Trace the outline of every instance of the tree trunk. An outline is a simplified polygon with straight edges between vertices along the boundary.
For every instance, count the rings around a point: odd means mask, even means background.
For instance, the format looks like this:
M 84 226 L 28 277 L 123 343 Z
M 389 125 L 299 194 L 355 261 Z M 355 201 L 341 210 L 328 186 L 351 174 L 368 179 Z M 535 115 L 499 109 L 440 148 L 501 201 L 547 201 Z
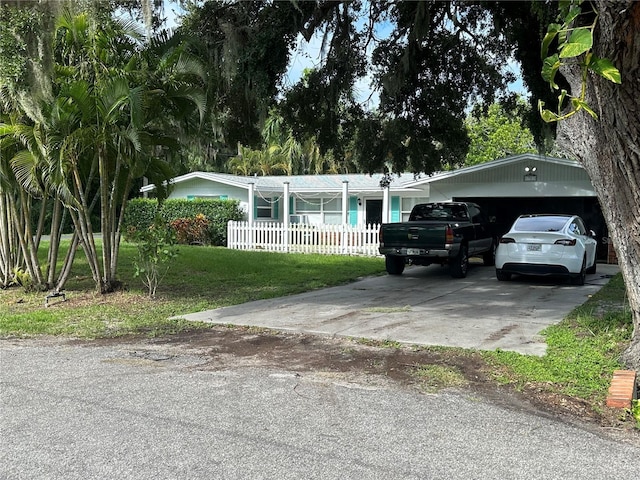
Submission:
M 0 288 L 8 287 L 11 281 L 11 272 L 14 266 L 13 258 L 12 239 L 15 236 L 12 232 L 14 231 L 9 206 L 9 194 L 0 190 Z
M 58 257 L 60 246 L 63 211 L 63 206 L 57 196 L 53 196 L 53 209 L 51 221 L 50 238 L 48 258 L 47 284 L 50 286 L 54 285 L 56 273 Z
M 605 216 L 610 236 L 613 240 L 622 274 L 625 281 L 634 327 L 631 343 L 622 356 L 622 361 L 630 368 L 640 370 L 640 21 L 640 1 L 612 2 L 600 0 L 595 3 L 600 16 L 593 51 L 598 57 L 610 59 L 621 72 L 623 84 L 617 85 L 594 74 L 589 75 L 586 101 L 598 115 L 598 120 L 585 113 L 580 113 L 559 123 L 558 140 L 562 147 L 582 162 L 591 179 Z M 564 66 L 562 72 L 569 82 L 574 93 L 581 90 L 581 79 L 579 69 Z
M 101 218 L 102 250 L 102 261 L 103 275 L 101 285 L 101 293 L 109 293 L 113 291 L 113 275 L 111 269 L 111 254 L 112 250 L 111 235 L 111 214 L 109 192 L 109 181 L 110 177 L 107 167 L 107 154 L 105 145 L 101 144 L 98 148 L 98 160 L 99 182 Z
M 55 291 L 60 291 L 64 286 L 71 272 L 71 270 L 77 249 L 80 242 L 80 238 L 77 231 L 73 234 L 69 249 L 64 259 L 58 280 L 55 286 Z

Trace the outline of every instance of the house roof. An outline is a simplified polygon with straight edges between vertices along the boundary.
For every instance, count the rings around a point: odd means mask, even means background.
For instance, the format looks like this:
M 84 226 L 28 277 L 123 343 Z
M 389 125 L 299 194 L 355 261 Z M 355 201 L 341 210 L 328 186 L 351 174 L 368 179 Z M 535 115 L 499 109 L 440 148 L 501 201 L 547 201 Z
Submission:
M 242 176 L 223 173 L 203 172 L 192 172 L 172 179 L 169 183 L 176 184 L 194 179 L 201 179 L 247 189 L 253 182 L 255 190 L 273 192 L 282 192 L 284 188 L 283 184 L 288 181 L 291 191 L 302 193 L 311 193 L 320 192 L 333 193 L 342 192 L 343 182 L 348 182 L 349 191 L 360 192 L 380 192 L 380 186 L 381 174 L 338 174 L 278 176 Z M 394 192 L 406 192 L 419 190 L 422 185 L 449 178 L 467 175 L 485 170 L 494 169 L 523 161 L 548 163 L 579 168 L 583 168 L 579 161 L 533 154 L 520 154 L 450 171 L 439 172 L 429 175 L 415 176 L 411 173 L 395 174 L 390 185 L 390 190 Z M 141 188 L 140 192 L 148 192 L 155 189 L 155 185 L 151 184 Z
M 301 192 L 342 192 L 343 182 L 348 182 L 349 191 L 370 192 L 380 191 L 380 184 L 381 174 L 339 174 L 279 176 L 241 176 L 223 173 L 203 172 L 193 172 L 171 179 L 170 184 L 176 184 L 195 179 L 201 179 L 237 187 L 249 189 L 249 185 L 253 183 L 255 190 L 279 192 L 284 190 L 284 182 L 288 182 L 292 191 Z M 407 188 L 407 184 L 415 181 L 414 175 L 409 173 L 395 177 L 390 189 L 394 191 L 409 191 L 414 189 Z M 141 188 L 140 192 L 148 192 L 155 189 L 155 185 L 151 184 Z

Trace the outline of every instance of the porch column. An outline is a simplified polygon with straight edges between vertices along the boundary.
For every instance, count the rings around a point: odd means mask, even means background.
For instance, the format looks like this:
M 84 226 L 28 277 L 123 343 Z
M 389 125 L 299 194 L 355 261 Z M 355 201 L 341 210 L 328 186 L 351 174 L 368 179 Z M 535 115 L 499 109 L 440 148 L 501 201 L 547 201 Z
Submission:
M 289 244 L 290 214 L 289 208 L 290 196 L 290 189 L 289 191 L 290 183 L 286 180 L 283 184 L 283 222 L 284 226 L 283 237 L 283 250 L 288 253 L 289 249 Z
M 343 181 L 342 196 L 342 216 L 341 239 L 341 250 L 342 254 L 345 254 L 347 250 L 347 232 L 348 212 L 349 200 L 348 181 Z
M 382 214 L 382 223 L 388 223 L 390 217 L 389 213 L 390 205 L 390 189 L 388 185 L 384 187 L 383 191 Z
M 253 227 L 254 221 L 254 213 L 255 207 L 254 203 L 255 191 L 255 185 L 252 181 L 250 184 L 249 182 L 248 199 L 248 208 L 247 217 L 249 225 Z
M 343 181 L 342 196 L 342 224 L 345 225 L 348 223 L 349 197 L 348 186 L 348 181 Z
M 249 229 L 248 227 L 248 232 L 247 241 L 249 249 L 253 249 L 255 244 L 254 219 L 254 211 L 255 207 L 254 205 L 255 185 L 252 181 L 250 184 L 249 182 L 248 199 L 248 210 L 247 214 Z

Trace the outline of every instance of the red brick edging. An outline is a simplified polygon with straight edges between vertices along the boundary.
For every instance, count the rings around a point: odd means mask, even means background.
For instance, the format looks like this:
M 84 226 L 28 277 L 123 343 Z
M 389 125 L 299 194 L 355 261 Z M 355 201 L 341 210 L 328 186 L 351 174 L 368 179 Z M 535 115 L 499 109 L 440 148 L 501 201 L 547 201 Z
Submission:
M 613 377 L 606 402 L 607 407 L 628 409 L 632 408 L 631 401 L 637 398 L 636 380 L 637 375 L 635 371 L 631 370 L 614 370 Z

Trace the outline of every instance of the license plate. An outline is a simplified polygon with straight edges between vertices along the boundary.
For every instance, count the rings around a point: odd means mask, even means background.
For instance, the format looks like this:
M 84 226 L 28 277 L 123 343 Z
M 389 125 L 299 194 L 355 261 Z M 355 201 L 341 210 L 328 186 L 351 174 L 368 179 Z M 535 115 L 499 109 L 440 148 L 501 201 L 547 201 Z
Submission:
M 407 255 L 420 255 L 420 249 L 410 248 L 408 248 L 407 251 Z
M 541 244 L 528 244 L 527 246 L 527 250 L 530 251 L 541 251 Z

